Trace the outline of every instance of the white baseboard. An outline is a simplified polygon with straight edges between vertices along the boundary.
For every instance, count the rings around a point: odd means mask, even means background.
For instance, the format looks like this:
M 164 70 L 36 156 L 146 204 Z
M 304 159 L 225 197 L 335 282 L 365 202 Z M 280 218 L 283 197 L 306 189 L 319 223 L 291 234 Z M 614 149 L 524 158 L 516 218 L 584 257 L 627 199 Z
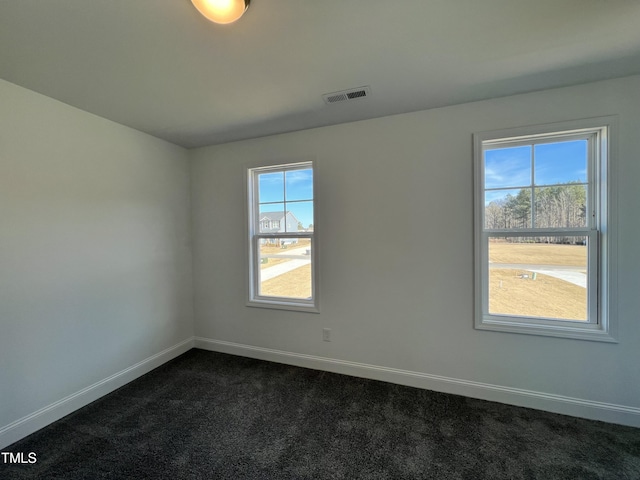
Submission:
M 636 427 L 640 427 L 640 408 L 601 402 L 471 381 L 379 366 L 265 348 L 199 337 L 195 337 L 183 341 L 58 401 L 0 428 L 0 448 L 4 448 L 143 375 L 194 347 L 203 349 L 303 367 L 388 382 L 403 385 L 552 412 L 556 413 Z
M 193 348 L 194 341 L 192 337 L 164 350 L 102 380 L 13 422 L 0 429 L 0 448 L 4 448 L 38 430 L 109 393 L 154 369 L 172 359 Z
M 636 427 L 640 427 L 640 408 L 601 402 L 471 381 L 398 369 L 277 350 L 199 337 L 195 337 L 194 347 L 208 350 L 292 365 L 382 381 L 441 392 L 568 415 L 578 417 Z

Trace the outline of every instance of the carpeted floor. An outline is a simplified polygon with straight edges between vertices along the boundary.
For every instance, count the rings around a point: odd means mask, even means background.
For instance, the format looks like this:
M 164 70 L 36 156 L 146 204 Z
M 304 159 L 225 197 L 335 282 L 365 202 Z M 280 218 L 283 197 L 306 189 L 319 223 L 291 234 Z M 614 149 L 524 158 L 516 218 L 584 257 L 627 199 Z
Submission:
M 315 479 L 467 479 L 471 480 L 528 479 L 640 479 L 640 429 L 613 425 L 363 379 L 288 366 L 194 349 L 105 397 L 6 448 L 4 452 L 36 452 L 37 464 L 0 465 L 0 479 Z

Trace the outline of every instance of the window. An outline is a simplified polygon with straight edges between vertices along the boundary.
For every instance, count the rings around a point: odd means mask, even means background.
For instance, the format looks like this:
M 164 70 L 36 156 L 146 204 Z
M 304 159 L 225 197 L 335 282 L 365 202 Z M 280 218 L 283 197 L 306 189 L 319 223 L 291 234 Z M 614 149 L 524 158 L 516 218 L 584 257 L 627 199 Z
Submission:
M 612 271 L 614 252 L 613 207 L 615 203 L 610 170 L 611 128 L 614 118 L 608 117 L 544 126 L 474 134 L 475 200 L 475 327 L 483 329 L 615 342 L 613 303 L 610 298 L 615 289 Z
M 256 306 L 318 312 L 317 261 L 314 197 L 314 172 L 312 162 L 290 164 L 252 168 L 248 169 L 249 241 L 249 306 Z

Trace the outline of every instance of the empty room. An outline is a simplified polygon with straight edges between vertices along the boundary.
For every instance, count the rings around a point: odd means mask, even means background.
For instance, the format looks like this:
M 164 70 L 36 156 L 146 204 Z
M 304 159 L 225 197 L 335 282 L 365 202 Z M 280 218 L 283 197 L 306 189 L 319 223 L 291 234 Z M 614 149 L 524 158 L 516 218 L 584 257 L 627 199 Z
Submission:
M 640 1 L 621 0 L 0 0 L 0 479 L 640 479 Z

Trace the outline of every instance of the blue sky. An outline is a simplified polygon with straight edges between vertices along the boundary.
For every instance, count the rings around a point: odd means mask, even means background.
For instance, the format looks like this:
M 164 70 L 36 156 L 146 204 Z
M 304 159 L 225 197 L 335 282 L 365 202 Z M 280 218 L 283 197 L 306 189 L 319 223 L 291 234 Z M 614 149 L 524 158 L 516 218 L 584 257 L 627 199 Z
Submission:
M 533 146 L 529 145 L 485 150 L 485 189 L 502 189 L 485 192 L 485 205 L 496 199 L 505 198 L 507 194 L 515 195 L 523 187 L 531 186 L 533 176 L 535 185 L 540 186 L 571 182 L 587 182 L 587 140 L 573 140 L 537 145 Z
M 259 194 L 260 212 L 284 211 L 286 202 L 286 210 L 292 212 L 305 228 L 313 223 L 313 172 L 310 168 L 306 169 L 260 174 L 259 178 Z

